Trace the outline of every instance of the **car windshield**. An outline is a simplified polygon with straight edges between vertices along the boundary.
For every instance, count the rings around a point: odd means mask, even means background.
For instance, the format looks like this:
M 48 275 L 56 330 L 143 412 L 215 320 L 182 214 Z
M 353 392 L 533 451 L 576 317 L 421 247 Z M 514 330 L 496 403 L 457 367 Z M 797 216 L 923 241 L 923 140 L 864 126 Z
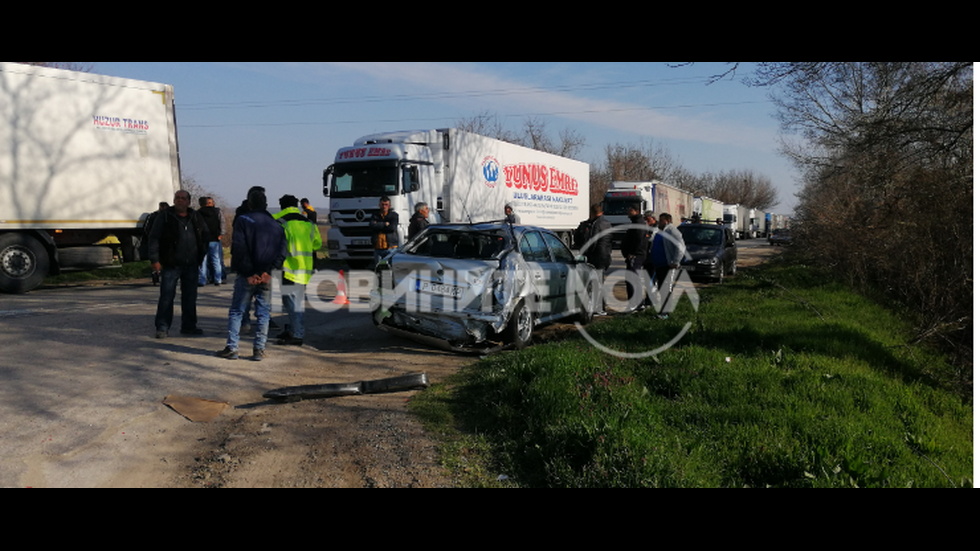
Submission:
M 428 232 L 421 241 L 411 246 L 407 253 L 412 255 L 439 258 L 485 260 L 495 259 L 504 251 L 506 240 L 503 232 L 491 232 L 487 233 L 463 231 L 449 231 L 436 229 Z
M 708 228 L 689 226 L 681 226 L 679 229 L 682 234 L 687 245 L 716 246 L 722 245 L 723 241 L 723 230 L 719 228 Z

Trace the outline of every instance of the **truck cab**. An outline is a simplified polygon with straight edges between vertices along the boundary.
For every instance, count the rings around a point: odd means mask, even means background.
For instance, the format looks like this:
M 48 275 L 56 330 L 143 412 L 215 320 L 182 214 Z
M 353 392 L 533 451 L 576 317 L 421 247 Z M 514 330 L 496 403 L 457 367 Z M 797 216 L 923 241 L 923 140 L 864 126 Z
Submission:
M 641 214 L 653 207 L 653 183 L 649 184 L 626 182 L 614 182 L 610 187 L 603 202 L 604 216 L 614 227 L 625 226 L 631 224 L 628 212 L 631 207 L 635 208 Z M 619 248 L 626 233 L 624 229 L 613 234 L 613 247 Z
M 330 200 L 330 228 L 327 239 L 331 258 L 346 261 L 354 267 L 367 267 L 373 259 L 374 250 L 370 225 L 371 217 L 378 212 L 380 199 L 387 196 L 391 201 L 391 209 L 399 214 L 398 245 L 406 244 L 409 221 L 418 202 L 427 202 L 430 206 L 430 222 L 438 223 L 439 200 L 436 169 L 431 148 L 423 142 L 429 137 L 417 135 L 392 135 L 361 138 L 353 147 L 342 149 L 337 153 L 335 163 L 324 171 L 324 193 Z M 404 140 L 420 142 L 408 143 Z

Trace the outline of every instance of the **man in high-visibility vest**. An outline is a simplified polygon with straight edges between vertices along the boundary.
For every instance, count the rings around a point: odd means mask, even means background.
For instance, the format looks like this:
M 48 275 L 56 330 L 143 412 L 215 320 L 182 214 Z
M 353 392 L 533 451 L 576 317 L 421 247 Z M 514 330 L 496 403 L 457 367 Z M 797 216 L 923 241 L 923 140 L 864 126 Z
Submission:
M 310 222 L 299 208 L 299 200 L 290 194 L 280 198 L 281 212 L 274 216 L 285 229 L 288 245 L 288 256 L 284 264 L 284 275 L 282 283 L 282 295 L 283 305 L 289 316 L 290 324 L 286 332 L 281 336 L 276 344 L 290 346 L 302 346 L 305 335 L 305 328 L 303 319 L 306 287 L 309 283 L 314 272 L 315 253 L 322 247 L 321 235 L 316 225 Z

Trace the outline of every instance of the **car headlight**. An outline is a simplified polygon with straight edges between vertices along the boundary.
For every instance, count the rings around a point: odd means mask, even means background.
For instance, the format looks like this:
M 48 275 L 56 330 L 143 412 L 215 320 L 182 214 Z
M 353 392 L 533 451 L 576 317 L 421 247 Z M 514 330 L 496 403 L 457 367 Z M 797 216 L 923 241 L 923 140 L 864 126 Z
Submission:
M 719 263 L 717 258 L 705 258 L 698 261 L 699 266 L 700 265 L 707 266 L 715 266 Z

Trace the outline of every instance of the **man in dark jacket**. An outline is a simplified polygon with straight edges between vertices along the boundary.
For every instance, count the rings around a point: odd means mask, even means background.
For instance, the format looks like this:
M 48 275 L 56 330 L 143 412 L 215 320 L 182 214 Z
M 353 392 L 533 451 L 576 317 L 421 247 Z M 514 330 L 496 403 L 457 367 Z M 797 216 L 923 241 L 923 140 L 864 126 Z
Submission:
M 177 281 L 181 282 L 181 335 L 203 335 L 203 331 L 197 328 L 197 282 L 200 266 L 206 254 L 210 238 L 205 222 L 196 211 L 190 208 L 191 198 L 187 191 L 178 191 L 174 198 L 174 206 L 161 213 L 153 225 L 150 236 L 149 255 L 153 270 L 160 272 L 161 290 L 155 321 L 158 339 L 166 338 L 173 322 Z
M 370 222 L 370 228 L 372 233 L 375 252 L 374 259 L 376 265 L 387 256 L 390 250 L 398 247 L 398 229 L 400 221 L 398 213 L 392 210 L 390 198 L 386 197 L 382 197 L 379 202 L 379 212 L 373 215 Z
M 429 206 L 425 203 L 416 204 L 415 213 L 410 220 L 408 239 L 411 240 L 430 226 L 429 219 L 430 211 Z
M 581 250 L 591 265 L 604 273 L 612 264 L 612 235 L 610 231 L 612 227 L 611 223 L 604 217 L 603 206 L 600 202 L 591 207 L 591 218 L 582 224 L 576 234 L 576 244 L 580 250 L 591 242 L 588 249 Z
M 232 360 L 239 358 L 239 341 L 243 316 L 255 298 L 257 308 L 256 316 L 258 326 L 253 347 L 253 361 L 262 361 L 265 355 L 271 312 L 271 291 L 272 273 L 281 269 L 288 254 L 288 247 L 285 233 L 282 227 L 267 210 L 268 206 L 265 192 L 254 189 L 248 194 L 249 212 L 238 217 L 233 230 L 232 257 L 232 271 L 237 274 L 232 303 L 229 314 L 227 347 L 215 355 Z
M 640 213 L 639 207 L 631 205 L 627 209 L 631 222 L 630 229 L 628 229 L 622 243 L 622 254 L 626 261 L 627 269 L 637 274 L 641 281 L 650 281 L 644 267 L 650 248 L 651 231 L 644 228 L 648 227 L 645 219 Z M 633 298 L 638 294 L 643 293 L 642 289 L 637 289 L 627 280 L 627 287 L 630 303 L 636 309 L 645 297 Z

